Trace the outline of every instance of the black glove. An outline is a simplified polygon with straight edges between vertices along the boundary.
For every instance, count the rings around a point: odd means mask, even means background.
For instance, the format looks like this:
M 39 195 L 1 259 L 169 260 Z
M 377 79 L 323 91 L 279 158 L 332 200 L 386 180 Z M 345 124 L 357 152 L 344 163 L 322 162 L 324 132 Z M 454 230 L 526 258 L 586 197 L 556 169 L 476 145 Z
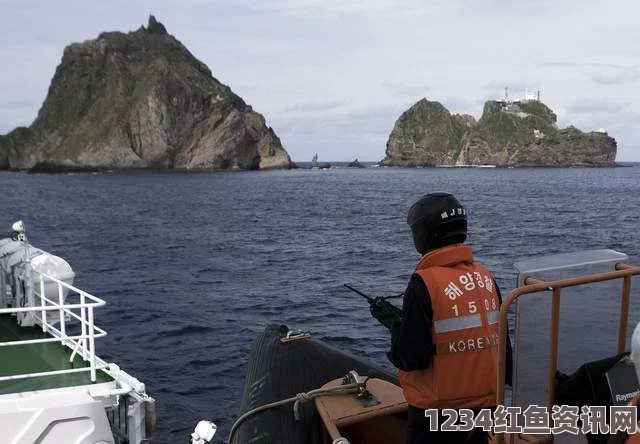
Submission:
M 383 325 L 389 329 L 394 325 L 402 321 L 402 311 L 381 297 L 379 297 L 374 299 L 370 306 L 370 310 L 373 317 L 379 321 Z

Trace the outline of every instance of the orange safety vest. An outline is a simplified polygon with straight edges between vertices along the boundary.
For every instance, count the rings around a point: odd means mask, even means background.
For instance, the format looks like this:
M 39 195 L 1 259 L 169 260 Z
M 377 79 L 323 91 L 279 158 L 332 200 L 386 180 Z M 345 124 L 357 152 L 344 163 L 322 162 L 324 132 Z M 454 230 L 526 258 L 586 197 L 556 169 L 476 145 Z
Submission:
M 457 244 L 437 249 L 424 255 L 417 265 L 415 273 L 422 278 L 430 296 L 433 313 L 432 335 L 436 350 L 430 368 L 416 371 L 399 371 L 399 379 L 408 405 L 421 408 L 458 408 L 493 407 L 496 401 L 499 301 L 492 275 L 481 265 L 474 263 L 471 247 L 465 244 Z

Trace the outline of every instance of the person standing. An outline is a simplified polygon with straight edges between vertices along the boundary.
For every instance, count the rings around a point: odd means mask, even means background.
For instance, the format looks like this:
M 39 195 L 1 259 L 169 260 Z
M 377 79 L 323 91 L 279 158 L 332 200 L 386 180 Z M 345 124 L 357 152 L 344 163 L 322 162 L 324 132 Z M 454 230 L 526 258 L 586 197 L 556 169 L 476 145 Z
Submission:
M 467 223 L 466 210 L 453 195 L 446 193 L 432 193 L 422 197 L 409 209 L 407 221 L 411 228 L 416 249 L 422 255 L 404 293 L 402 311 L 388 304 L 383 310 L 380 304 L 371 306 L 372 315 L 391 331 L 391 349 L 387 356 L 399 371 L 398 377 L 408 404 L 408 444 L 455 443 L 487 443 L 488 435 L 479 427 L 467 432 L 439 431 L 447 416 L 442 414 L 441 409 L 472 409 L 476 415 L 483 408 L 495 409 L 498 341 L 498 322 L 501 299 L 500 291 L 491 273 L 474 259 L 471 247 L 464 243 L 467 236 Z M 432 432 L 431 421 L 435 419 L 425 415 L 425 410 L 438 409 L 438 430 Z M 507 349 L 507 368 L 506 383 L 511 384 L 511 346 L 509 342 Z

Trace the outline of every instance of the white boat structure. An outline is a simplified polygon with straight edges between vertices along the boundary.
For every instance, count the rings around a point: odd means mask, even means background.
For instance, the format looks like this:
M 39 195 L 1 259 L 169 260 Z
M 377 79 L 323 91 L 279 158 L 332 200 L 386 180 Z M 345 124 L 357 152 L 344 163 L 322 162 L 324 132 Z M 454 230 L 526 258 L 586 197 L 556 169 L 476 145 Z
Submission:
M 155 400 L 146 394 L 145 385 L 113 363 L 108 363 L 96 356 L 96 340 L 107 335 L 106 331 L 94 324 L 96 312 L 105 305 L 105 301 L 72 285 L 75 275 L 67 261 L 29 245 L 23 223 L 19 221 L 12 225 L 12 238 L 0 239 L 0 427 L 2 444 L 135 444 L 148 443 L 155 434 Z

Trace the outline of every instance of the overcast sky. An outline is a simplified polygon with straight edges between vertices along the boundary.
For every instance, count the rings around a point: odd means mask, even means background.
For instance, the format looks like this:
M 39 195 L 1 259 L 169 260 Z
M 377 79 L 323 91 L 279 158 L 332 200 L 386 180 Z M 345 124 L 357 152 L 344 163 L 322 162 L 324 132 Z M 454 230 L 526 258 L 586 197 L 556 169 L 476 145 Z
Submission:
M 31 125 L 45 97 L 51 79 L 67 44 L 93 38 L 105 30 L 135 31 L 153 13 L 194 55 L 210 67 L 214 75 L 266 117 L 295 161 L 307 161 L 318 151 L 320 160 L 382 160 L 387 139 L 399 114 L 421 98 L 439 101 L 453 113 L 468 113 L 479 119 L 484 101 L 501 97 L 507 85 L 512 96 L 524 95 L 524 88 L 541 89 L 541 99 L 557 113 L 560 126 L 574 125 L 585 131 L 603 127 L 618 141 L 618 160 L 640 160 L 640 23 L 640 3 L 630 0 L 582 1 L 552 0 L 260 0 L 189 0 L 172 2 L 165 0 L 56 1 L 0 0 L 0 134 L 20 125 Z

